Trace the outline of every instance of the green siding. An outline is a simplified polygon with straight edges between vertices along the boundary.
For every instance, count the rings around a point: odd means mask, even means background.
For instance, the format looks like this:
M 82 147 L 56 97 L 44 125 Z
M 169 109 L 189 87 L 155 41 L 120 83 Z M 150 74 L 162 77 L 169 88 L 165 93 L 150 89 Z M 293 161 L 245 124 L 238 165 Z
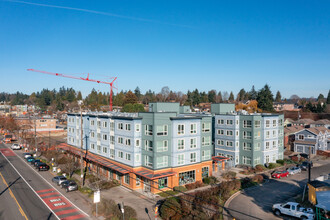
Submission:
M 213 103 L 215 104 L 211 104 L 211 113 L 214 114 L 226 114 L 232 112 L 236 111 L 235 110 L 235 104 L 227 103 Z

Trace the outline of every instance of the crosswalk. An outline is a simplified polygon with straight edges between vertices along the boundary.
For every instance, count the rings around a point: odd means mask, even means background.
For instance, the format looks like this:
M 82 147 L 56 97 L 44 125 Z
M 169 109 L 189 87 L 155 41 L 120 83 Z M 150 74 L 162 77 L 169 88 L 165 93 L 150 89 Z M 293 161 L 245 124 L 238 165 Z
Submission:
M 37 191 L 36 191 L 38 194 L 51 210 L 62 220 L 73 220 L 77 219 L 78 220 L 87 219 L 87 216 L 83 214 L 76 208 L 66 199 L 59 192 L 52 188 L 48 188 L 50 189 L 45 189 Z

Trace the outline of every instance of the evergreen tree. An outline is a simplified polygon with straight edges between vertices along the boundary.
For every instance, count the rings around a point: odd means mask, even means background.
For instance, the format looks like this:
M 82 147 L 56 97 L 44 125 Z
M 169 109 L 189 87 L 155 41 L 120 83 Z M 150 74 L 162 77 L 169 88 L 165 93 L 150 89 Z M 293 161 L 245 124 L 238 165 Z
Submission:
M 253 84 L 251 91 L 249 93 L 249 99 L 254 100 L 258 99 L 257 98 L 258 93 L 257 92 L 255 89 L 254 85 Z
M 257 98 L 258 106 L 261 110 L 270 112 L 274 111 L 273 106 L 273 95 L 267 83 L 258 93 Z
M 130 90 L 125 94 L 124 102 L 124 106 L 126 104 L 133 104 L 137 103 L 138 99 L 134 93 Z
M 330 104 L 330 90 L 329 90 L 326 103 L 329 104 Z
M 281 95 L 280 91 L 277 91 L 275 100 L 276 102 L 280 102 L 281 100 Z
M 232 91 L 231 90 L 229 97 L 229 101 L 232 102 L 234 101 L 234 95 Z
M 139 101 L 141 97 L 141 92 L 139 87 L 135 87 L 137 88 L 134 90 L 134 93 L 138 99 Z
M 245 99 L 245 95 L 246 93 L 244 89 L 241 89 L 237 95 L 237 101 L 243 101 Z
M 215 103 L 216 101 L 216 91 L 214 90 L 212 90 L 208 92 L 208 101 L 211 103 Z
M 221 91 L 219 91 L 216 99 L 216 103 L 220 103 L 223 102 L 222 94 Z
M 195 89 L 192 93 L 192 105 L 194 106 L 199 104 L 200 102 L 200 95 L 198 89 Z
M 82 100 L 82 95 L 80 90 L 77 95 L 77 100 Z

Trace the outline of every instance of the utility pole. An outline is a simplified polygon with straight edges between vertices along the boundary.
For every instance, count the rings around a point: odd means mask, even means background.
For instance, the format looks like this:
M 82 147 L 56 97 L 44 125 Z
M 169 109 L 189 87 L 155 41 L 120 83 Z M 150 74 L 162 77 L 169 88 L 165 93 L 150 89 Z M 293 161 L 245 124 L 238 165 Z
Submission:
M 49 135 L 48 139 L 49 141 L 48 148 L 49 150 L 51 146 L 50 141 L 50 131 L 49 129 Z
M 34 123 L 35 127 L 34 125 L 35 130 L 34 128 L 35 132 L 35 144 L 36 152 L 38 152 L 37 141 L 36 128 L 36 117 L 34 114 Z
M 82 111 L 81 104 L 82 106 L 82 101 L 81 101 L 77 104 L 79 104 L 80 110 L 80 123 L 81 135 L 80 139 L 81 137 L 81 153 L 80 151 L 81 156 L 80 160 L 81 166 L 81 180 L 83 183 L 83 128 L 82 124 L 83 126 L 82 115 Z
M 308 183 L 312 182 L 311 181 L 311 146 L 309 146 L 309 155 L 308 160 L 309 158 L 308 165 Z

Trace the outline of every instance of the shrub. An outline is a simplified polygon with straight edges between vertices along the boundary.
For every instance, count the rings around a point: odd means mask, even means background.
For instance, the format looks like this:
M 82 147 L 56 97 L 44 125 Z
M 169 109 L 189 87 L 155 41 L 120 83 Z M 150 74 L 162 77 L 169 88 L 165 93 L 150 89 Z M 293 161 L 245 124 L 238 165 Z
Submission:
M 163 204 L 161 205 L 160 210 L 160 216 L 164 219 L 168 219 L 174 217 L 177 213 L 181 213 L 181 206 L 177 199 L 174 197 L 169 197 L 171 198 L 167 198 Z
M 271 169 L 273 169 L 282 165 L 278 164 L 279 163 L 269 163 L 269 164 L 268 168 Z
M 125 220 L 135 219 L 137 218 L 137 214 L 135 210 L 136 209 L 131 208 L 133 207 L 128 206 L 124 206 L 125 216 Z
M 230 171 L 227 172 L 222 175 L 223 178 L 227 179 L 231 179 L 236 177 L 236 172 Z
M 204 186 L 203 182 L 201 181 L 197 181 L 194 183 L 187 184 L 184 186 L 188 189 L 186 190 L 190 190 L 198 188 Z
M 264 179 L 262 175 L 258 174 L 256 175 L 252 178 L 252 182 L 256 182 L 259 183 L 263 182 Z
M 168 197 L 173 196 L 179 193 L 178 191 L 166 190 L 168 191 L 165 191 L 158 193 L 159 196 L 167 198 L 165 197 Z
M 260 164 L 256 165 L 255 168 L 256 172 L 261 172 L 265 170 L 266 169 L 265 166 L 264 166 Z
M 241 181 L 239 180 L 234 180 L 234 190 L 239 190 L 241 187 Z
M 277 162 L 276 163 L 283 165 L 284 165 L 284 160 L 280 159 L 279 159 L 275 161 Z
M 203 183 L 206 184 L 210 185 L 214 184 L 218 182 L 217 178 L 213 176 L 209 176 L 211 177 L 207 177 L 203 178 Z
M 204 177 L 206 178 L 203 178 L 203 183 L 204 183 L 209 185 L 211 181 L 212 180 L 208 177 Z
M 187 188 L 183 186 L 176 186 L 172 189 L 175 191 L 180 192 L 186 192 L 187 190 Z

